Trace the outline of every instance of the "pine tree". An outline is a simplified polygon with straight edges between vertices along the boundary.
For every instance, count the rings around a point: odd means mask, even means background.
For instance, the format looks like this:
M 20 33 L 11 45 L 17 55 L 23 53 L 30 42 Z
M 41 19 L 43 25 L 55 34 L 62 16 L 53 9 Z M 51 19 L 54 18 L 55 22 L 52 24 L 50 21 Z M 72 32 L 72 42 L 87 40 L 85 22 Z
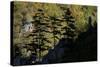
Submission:
M 48 18 L 44 16 L 44 11 L 42 9 L 38 9 L 38 11 L 34 17 L 33 15 L 33 21 L 34 19 L 33 24 L 36 26 L 34 28 L 36 29 L 32 31 L 34 32 L 30 35 L 28 36 L 33 36 L 33 40 L 32 44 L 35 45 L 36 49 L 35 47 L 36 50 L 35 50 L 37 57 L 37 62 L 40 62 L 42 57 L 42 50 L 45 50 L 45 42 L 52 43 L 47 39 L 49 38 L 45 37 L 45 33 L 49 33 L 51 32 L 47 30 L 48 24 L 46 19 L 48 19 Z M 34 46 L 33 47 L 34 49 Z
M 57 38 L 59 40 L 61 38 L 56 35 L 61 35 L 61 31 L 57 29 L 62 26 L 60 20 L 61 22 L 61 20 L 55 17 L 50 17 L 51 21 L 51 24 L 52 28 L 51 26 L 52 30 L 53 37 L 54 41 L 53 39 L 54 43 L 54 47 L 55 47 L 57 42 L 56 43 Z
M 67 10 L 65 12 L 65 16 L 64 17 L 66 24 L 66 26 L 61 29 L 64 29 L 65 30 L 64 34 L 63 32 L 64 38 L 73 39 L 74 39 L 74 38 L 76 34 L 75 29 L 76 31 L 75 20 L 74 18 L 71 14 L 71 12 L 69 8 L 67 8 Z

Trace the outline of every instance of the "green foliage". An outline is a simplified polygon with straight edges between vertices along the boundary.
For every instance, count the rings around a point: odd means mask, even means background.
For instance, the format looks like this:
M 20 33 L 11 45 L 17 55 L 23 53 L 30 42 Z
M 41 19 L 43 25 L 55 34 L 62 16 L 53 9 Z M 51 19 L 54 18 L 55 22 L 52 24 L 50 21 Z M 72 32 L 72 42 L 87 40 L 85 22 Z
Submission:
M 62 17 L 63 13 L 64 12 L 60 9 L 61 8 L 56 5 L 58 4 L 45 4 L 44 7 L 45 11 L 47 14 L 47 15 L 55 17 Z

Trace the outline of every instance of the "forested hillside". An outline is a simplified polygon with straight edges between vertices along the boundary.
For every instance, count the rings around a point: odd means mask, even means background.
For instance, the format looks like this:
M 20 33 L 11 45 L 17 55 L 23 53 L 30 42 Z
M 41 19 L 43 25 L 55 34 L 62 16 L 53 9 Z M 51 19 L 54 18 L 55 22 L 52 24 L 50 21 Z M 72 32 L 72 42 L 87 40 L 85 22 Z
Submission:
M 88 54 L 90 55 L 88 57 L 84 56 L 82 56 L 86 53 L 91 53 L 91 51 L 94 45 L 94 54 L 96 55 L 96 48 L 97 30 L 97 10 L 96 6 L 75 5 L 56 4 L 46 3 L 27 2 L 17 2 L 17 1 L 12 3 L 13 5 L 13 44 L 14 52 L 13 50 L 14 65 L 40 64 L 47 63 L 67 62 L 74 61 L 88 59 L 92 54 Z M 74 54 L 78 51 L 80 51 L 77 54 Z M 96 56 L 93 56 L 94 60 Z M 94 43 L 90 43 L 93 41 L 94 41 Z M 52 58 L 53 59 L 48 59 L 48 58 Z M 78 54 L 79 53 L 80 55 L 79 57 Z M 78 60 L 77 57 L 80 58 Z M 75 55 L 74 57 L 72 56 Z M 91 50 L 88 50 L 89 49 Z

